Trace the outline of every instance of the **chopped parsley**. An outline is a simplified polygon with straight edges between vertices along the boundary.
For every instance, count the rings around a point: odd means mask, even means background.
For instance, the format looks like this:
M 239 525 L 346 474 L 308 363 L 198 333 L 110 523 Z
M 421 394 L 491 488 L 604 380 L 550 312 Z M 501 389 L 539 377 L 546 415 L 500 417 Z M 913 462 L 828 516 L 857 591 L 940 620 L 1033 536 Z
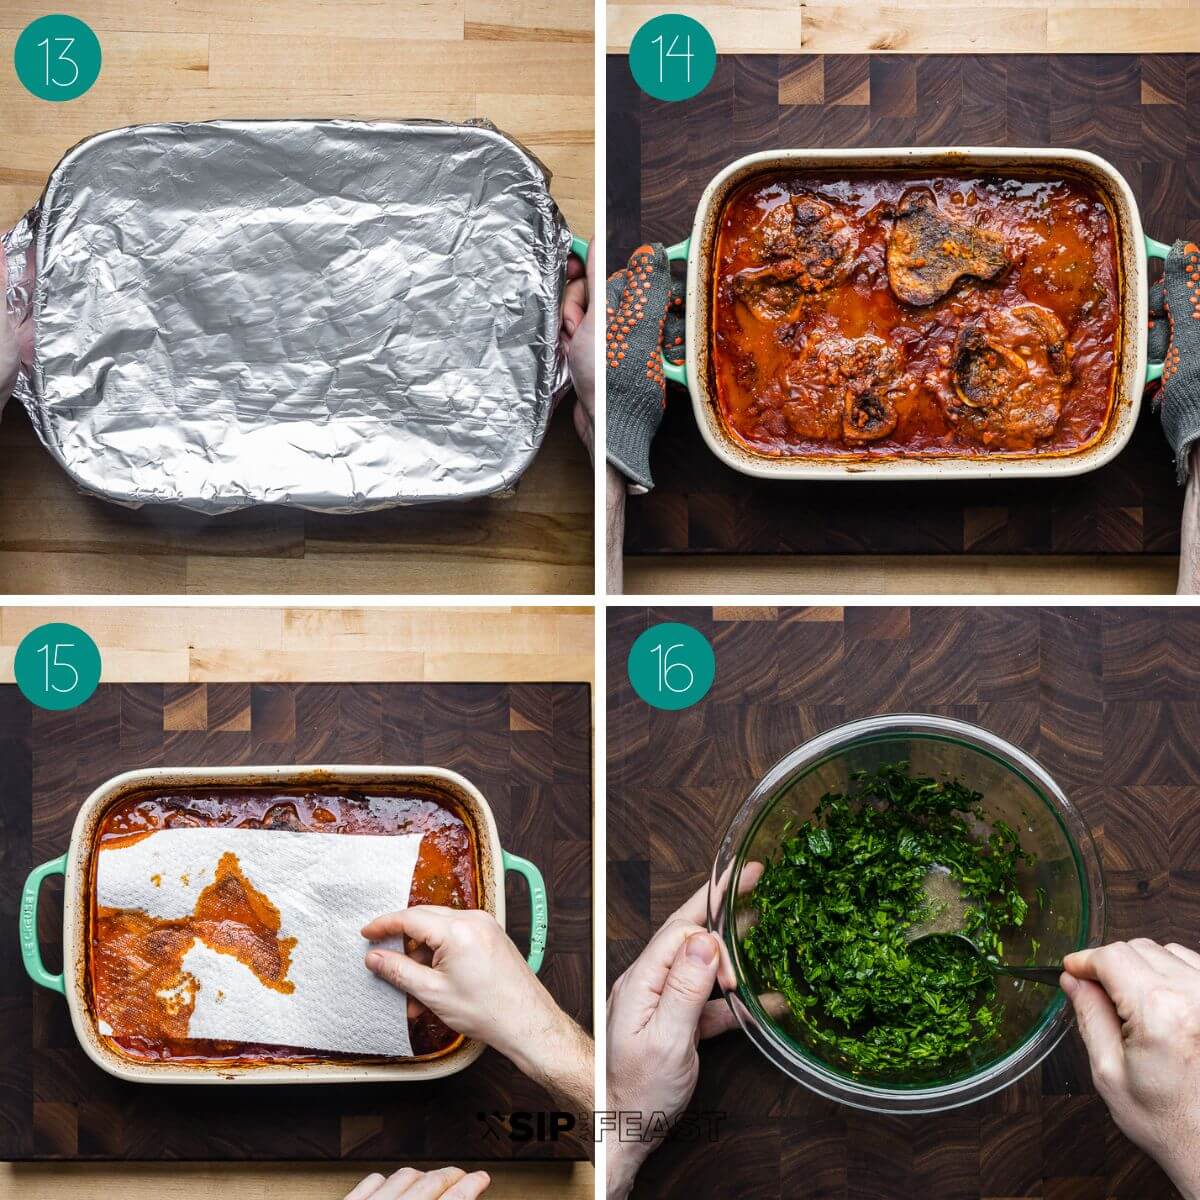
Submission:
M 993 974 L 965 943 L 940 936 L 906 945 L 904 930 L 930 913 L 923 880 L 931 867 L 941 866 L 957 881 L 967 905 L 965 931 L 987 955 L 1003 956 L 1002 932 L 1022 926 L 1029 906 L 1017 887 L 1017 866 L 1034 860 L 1021 849 L 1016 831 L 1002 821 L 985 822 L 981 795 L 959 782 L 909 776 L 907 763 L 853 774 L 851 792 L 823 795 L 812 818 L 790 832 L 751 894 L 759 918 L 741 945 L 762 989 L 781 993 L 806 1042 L 831 1064 L 851 1074 L 888 1080 L 967 1066 L 974 1051 L 997 1036 L 1002 1012 Z

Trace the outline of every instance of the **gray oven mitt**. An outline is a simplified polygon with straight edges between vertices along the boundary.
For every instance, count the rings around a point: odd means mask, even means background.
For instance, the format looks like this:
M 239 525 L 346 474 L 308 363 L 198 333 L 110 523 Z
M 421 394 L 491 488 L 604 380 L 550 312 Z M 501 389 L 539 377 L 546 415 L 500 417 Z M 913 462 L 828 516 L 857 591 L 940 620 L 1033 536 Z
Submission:
M 1174 454 L 1178 483 L 1186 482 L 1188 473 L 1189 451 L 1200 436 L 1200 247 L 1191 242 L 1176 241 L 1165 262 L 1163 278 L 1150 287 L 1149 357 L 1151 361 L 1164 361 L 1164 367 L 1157 403 L 1164 432 Z
M 672 362 L 681 360 L 683 352 L 683 285 L 673 279 L 663 244 L 641 245 L 633 254 L 626 269 L 615 272 L 607 281 L 606 366 L 607 459 L 629 480 L 647 490 L 653 487 L 649 461 L 650 446 L 666 406 L 666 385 L 660 354 L 665 351 Z

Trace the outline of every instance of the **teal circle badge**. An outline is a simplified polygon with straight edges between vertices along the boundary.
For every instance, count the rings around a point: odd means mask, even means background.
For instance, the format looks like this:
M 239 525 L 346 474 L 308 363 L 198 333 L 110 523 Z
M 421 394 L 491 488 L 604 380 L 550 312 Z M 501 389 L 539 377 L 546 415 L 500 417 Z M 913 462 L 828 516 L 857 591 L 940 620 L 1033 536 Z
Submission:
M 635 640 L 627 660 L 628 677 L 637 695 L 652 707 L 668 710 L 680 710 L 691 706 L 708 694 L 715 676 L 715 656 L 711 645 L 704 635 L 692 627 L 681 623 L 660 623 L 645 631 Z
M 642 91 L 659 100 L 678 101 L 696 96 L 708 85 L 715 71 L 717 55 L 713 38 L 698 20 L 679 14 L 663 14 L 648 21 L 637 30 L 630 45 L 629 64 L 634 79 Z
M 101 657 L 97 645 L 87 633 L 72 624 L 50 623 L 36 628 L 23 638 L 16 652 L 14 670 L 17 685 L 24 696 L 33 704 L 44 709 L 65 711 L 82 704 L 95 692 L 101 677 Z
M 84 21 L 70 15 L 54 14 L 38 18 L 26 27 L 18 37 L 14 52 L 14 64 L 18 79 L 29 92 L 39 99 L 51 101 L 66 101 L 78 98 L 88 91 L 97 80 L 101 67 L 101 47 L 96 34 Z

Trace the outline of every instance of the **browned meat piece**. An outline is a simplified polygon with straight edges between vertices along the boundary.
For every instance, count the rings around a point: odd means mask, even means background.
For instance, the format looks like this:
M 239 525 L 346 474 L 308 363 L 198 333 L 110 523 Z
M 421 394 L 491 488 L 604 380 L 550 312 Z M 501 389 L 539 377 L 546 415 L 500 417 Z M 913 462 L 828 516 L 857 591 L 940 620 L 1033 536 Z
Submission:
M 1052 435 L 1060 417 L 1064 386 L 1071 381 L 1071 350 L 1065 329 L 1054 313 L 1035 305 L 1022 305 L 1010 310 L 992 310 L 960 328 L 951 363 L 953 392 L 946 410 L 949 418 L 963 434 L 986 445 L 1012 449 L 1027 449 Z
M 790 426 L 803 436 L 843 439 L 852 444 L 878 440 L 892 434 L 898 422 L 897 398 L 910 388 L 909 380 L 902 373 L 899 353 L 877 336 L 868 334 L 854 340 L 837 335 L 813 335 L 788 373 L 787 386 L 792 400 L 784 407 Z
M 895 429 L 898 419 L 895 397 L 900 390 L 900 364 L 897 352 L 876 336 L 868 335 L 851 342 L 833 361 L 834 386 L 843 388 L 843 436 L 850 443 L 873 441 L 888 436 Z
M 856 236 L 843 217 L 837 214 L 829 204 L 810 195 L 800 194 L 791 197 L 771 210 L 760 225 L 763 252 L 767 258 L 796 260 L 804 264 L 814 279 L 827 286 L 846 272 L 856 247 Z
M 883 389 L 852 392 L 847 395 L 843 423 L 843 436 L 850 443 L 874 441 L 887 436 L 893 432 L 898 421 L 898 413 L 893 402 Z
M 1028 374 L 1025 362 L 1014 350 L 992 340 L 978 324 L 962 328 L 956 340 L 954 355 L 954 381 L 955 393 L 963 405 L 973 409 L 985 409 L 997 407 L 1024 382 Z
M 1047 357 L 1049 365 L 1055 376 L 1063 382 L 1069 382 L 1071 375 L 1070 357 L 1072 350 L 1067 340 L 1067 331 L 1055 313 L 1038 305 L 1030 303 L 1013 307 L 1012 314 L 1040 335 Z
M 164 828 L 190 828 L 199 827 L 203 824 L 202 819 L 185 808 L 172 810 L 164 819 Z
M 760 320 L 770 323 L 795 319 L 806 298 L 823 293 L 846 275 L 850 268 L 857 243 L 854 233 L 829 204 L 807 195 L 796 195 L 771 210 L 759 227 L 763 257 L 767 260 L 766 265 L 742 270 L 733 279 L 734 292 Z
M 764 395 L 764 423 L 772 410 L 781 414 L 785 427 L 777 432 L 782 440 L 789 436 L 815 442 L 837 442 L 841 437 L 843 404 L 841 391 L 830 386 L 827 365 L 821 353 L 824 343 L 819 334 L 814 334 L 797 347 L 797 352 L 782 380 L 782 403 L 773 395 Z
M 283 802 L 272 806 L 262 817 L 262 828 L 270 830 L 304 831 L 305 827 L 301 821 L 294 805 L 289 802 Z
M 947 294 L 962 276 L 972 276 L 987 280 L 993 280 L 1009 265 L 1002 236 L 948 216 L 939 210 L 933 195 L 925 191 L 913 191 L 902 197 L 887 243 L 886 262 L 891 289 L 901 301 L 918 306 L 929 305 Z
M 799 313 L 808 292 L 806 271 L 803 265 L 790 260 L 779 264 L 742 270 L 733 277 L 732 284 L 735 296 L 745 304 L 758 319 L 768 323 L 775 323 L 795 319 Z

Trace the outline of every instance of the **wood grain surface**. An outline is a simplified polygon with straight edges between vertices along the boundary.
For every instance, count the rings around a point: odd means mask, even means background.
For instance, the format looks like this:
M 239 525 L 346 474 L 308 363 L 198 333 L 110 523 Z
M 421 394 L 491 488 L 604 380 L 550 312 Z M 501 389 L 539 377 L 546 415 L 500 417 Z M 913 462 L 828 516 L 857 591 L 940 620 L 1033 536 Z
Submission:
M 64 151 L 91 133 L 145 121 L 300 116 L 487 118 L 528 145 L 554 173 L 552 190 L 574 232 L 587 236 L 593 229 L 594 146 L 593 7 L 589 0 L 403 0 L 383 4 L 370 0 L 189 0 L 187 4 L 152 0 L 77 0 L 69 10 L 96 28 L 105 55 L 101 78 L 87 95 L 66 105 L 36 101 L 8 69 L 0 73 L 0 228 L 17 219 L 37 198 L 47 176 Z M 0 593 L 103 594 L 591 593 L 592 589 L 592 470 L 563 404 L 539 454 L 512 497 L 345 517 L 262 508 L 221 518 L 204 518 L 165 506 L 133 511 L 82 496 L 36 440 L 20 404 L 7 405 L 0 432 Z M 7 0 L 0 12 L 0 59 L 9 64 L 18 31 L 47 9 L 33 0 Z
M 1196 945 L 1200 898 L 1200 749 L 1191 733 L 1200 717 L 1200 611 L 1168 608 L 831 608 L 819 609 L 610 609 L 608 615 L 608 972 L 610 983 L 637 955 L 654 929 L 708 877 L 719 838 L 753 785 L 778 758 L 813 735 L 847 720 L 883 712 L 928 711 L 982 724 L 1033 754 L 1062 785 L 1090 825 L 1103 859 L 1112 940 L 1139 935 Z M 1093 1088 L 1080 1041 L 1074 1031 L 1041 1068 L 987 1101 L 940 1115 L 906 1118 L 861 1113 L 821 1100 L 768 1064 L 739 1032 L 703 1047 L 694 1110 L 729 1114 L 714 1144 L 669 1144 L 650 1158 L 635 1195 L 846 1200 L 970 1200 L 1038 1196 L 1062 1200 L 1167 1200 L 1175 1195 L 1160 1171 L 1117 1132 Z M 713 641 L 717 665 L 715 684 L 705 701 L 676 714 L 651 709 L 633 695 L 623 666 L 630 644 L 649 623 L 685 620 Z
M 340 1200 L 372 1169 L 389 1170 L 387 1164 L 338 1165 L 314 1163 L 296 1166 L 281 1164 L 61 1164 L 0 1165 L 0 1199 L 5 1200 L 90 1200 L 111 1195 L 126 1200 L 145 1197 L 155 1200 L 193 1200 L 197 1197 L 219 1194 L 238 1200 Z M 494 1163 L 487 1167 L 492 1182 L 486 1194 L 487 1200 L 594 1200 L 594 1174 L 589 1163 Z M 445 1164 L 424 1164 L 430 1168 Z
M 983 0 L 971 5 L 958 0 L 891 0 L 886 4 L 849 4 L 842 0 L 694 0 L 675 8 L 705 22 L 723 53 L 770 53 L 801 50 L 819 53 L 848 52 L 998 52 L 1027 53 L 1200 51 L 1200 14 L 1192 0 L 1029 0 Z M 609 3 L 606 40 L 611 51 L 625 50 L 638 26 L 662 9 L 647 3 Z
M 253 1088 L 152 1088 L 118 1081 L 93 1066 L 78 1044 L 62 997 L 30 985 L 21 967 L 16 936 L 20 890 L 26 870 L 65 851 L 80 802 L 100 783 L 125 769 L 161 765 L 346 762 L 434 764 L 463 772 L 492 804 L 504 846 L 536 862 L 545 875 L 550 901 L 548 953 L 541 977 L 563 1009 L 587 1025 L 591 1006 L 591 772 L 589 690 L 582 684 L 181 684 L 105 684 L 79 709 L 61 714 L 32 709 L 13 685 L 0 688 L 3 816 L 0 855 L 9 868 L 0 884 L 0 1035 L 7 1048 L 0 1098 L 0 1158 L 259 1160 L 316 1159 L 473 1161 L 586 1157 L 586 1144 L 574 1136 L 519 1146 L 477 1114 L 554 1109 L 553 1101 L 493 1051 L 460 1075 L 420 1085 Z M 47 889 L 42 897 L 40 933 L 48 960 L 61 961 L 61 889 Z M 519 946 L 529 942 L 529 905 L 520 882 L 508 881 L 509 931 Z
M 325 607 L 226 606 L 156 607 L 0 607 L 0 682 L 12 682 L 14 650 L 27 632 L 50 620 L 73 623 L 88 631 L 101 649 L 106 682 L 218 682 L 233 679 L 261 682 L 534 682 L 591 682 L 594 677 L 594 614 L 591 608 L 551 607 Z
M 628 595 L 655 596 L 664 594 L 796 596 L 895 595 L 1041 595 L 1045 594 L 1164 595 L 1177 590 L 1178 558 L 1155 556 L 919 556 L 831 556 L 715 555 L 632 556 L 625 560 L 624 589 Z
M 1193 56 L 888 56 L 859 54 L 831 56 L 722 56 L 713 83 L 695 100 L 667 105 L 644 96 L 633 84 L 624 59 L 609 58 L 609 268 L 615 267 L 640 240 L 676 241 L 687 234 L 703 187 L 722 166 L 745 153 L 784 146 L 818 147 L 947 144 L 1071 146 L 1094 150 L 1117 165 L 1137 193 L 1146 229 L 1165 239 L 1200 236 L 1200 213 L 1187 187 L 1192 128 L 1200 111 L 1200 58 Z M 671 388 L 668 409 L 652 453 L 655 490 L 628 503 L 626 545 L 629 555 L 681 556 L 685 574 L 720 568 L 696 564 L 695 555 L 770 555 L 779 575 L 789 570 L 776 556 L 855 556 L 847 574 L 892 555 L 977 557 L 991 561 L 997 578 L 1014 556 L 1045 555 L 1058 559 L 1060 587 L 1028 590 L 1105 590 L 1102 577 L 1088 584 L 1087 556 L 1147 556 L 1146 585 L 1134 579 L 1127 590 L 1170 590 L 1172 557 L 1177 553 L 1182 493 L 1174 484 L 1168 447 L 1148 404 L 1131 445 L 1108 467 L 1080 478 L 1005 483 L 825 485 L 754 480 L 723 465 L 705 448 L 683 389 Z M 667 565 L 659 558 L 647 566 L 657 583 L 669 581 Z M 853 590 L 832 570 L 819 590 Z M 950 568 L 973 590 L 970 564 Z M 641 564 L 631 563 L 631 584 Z

